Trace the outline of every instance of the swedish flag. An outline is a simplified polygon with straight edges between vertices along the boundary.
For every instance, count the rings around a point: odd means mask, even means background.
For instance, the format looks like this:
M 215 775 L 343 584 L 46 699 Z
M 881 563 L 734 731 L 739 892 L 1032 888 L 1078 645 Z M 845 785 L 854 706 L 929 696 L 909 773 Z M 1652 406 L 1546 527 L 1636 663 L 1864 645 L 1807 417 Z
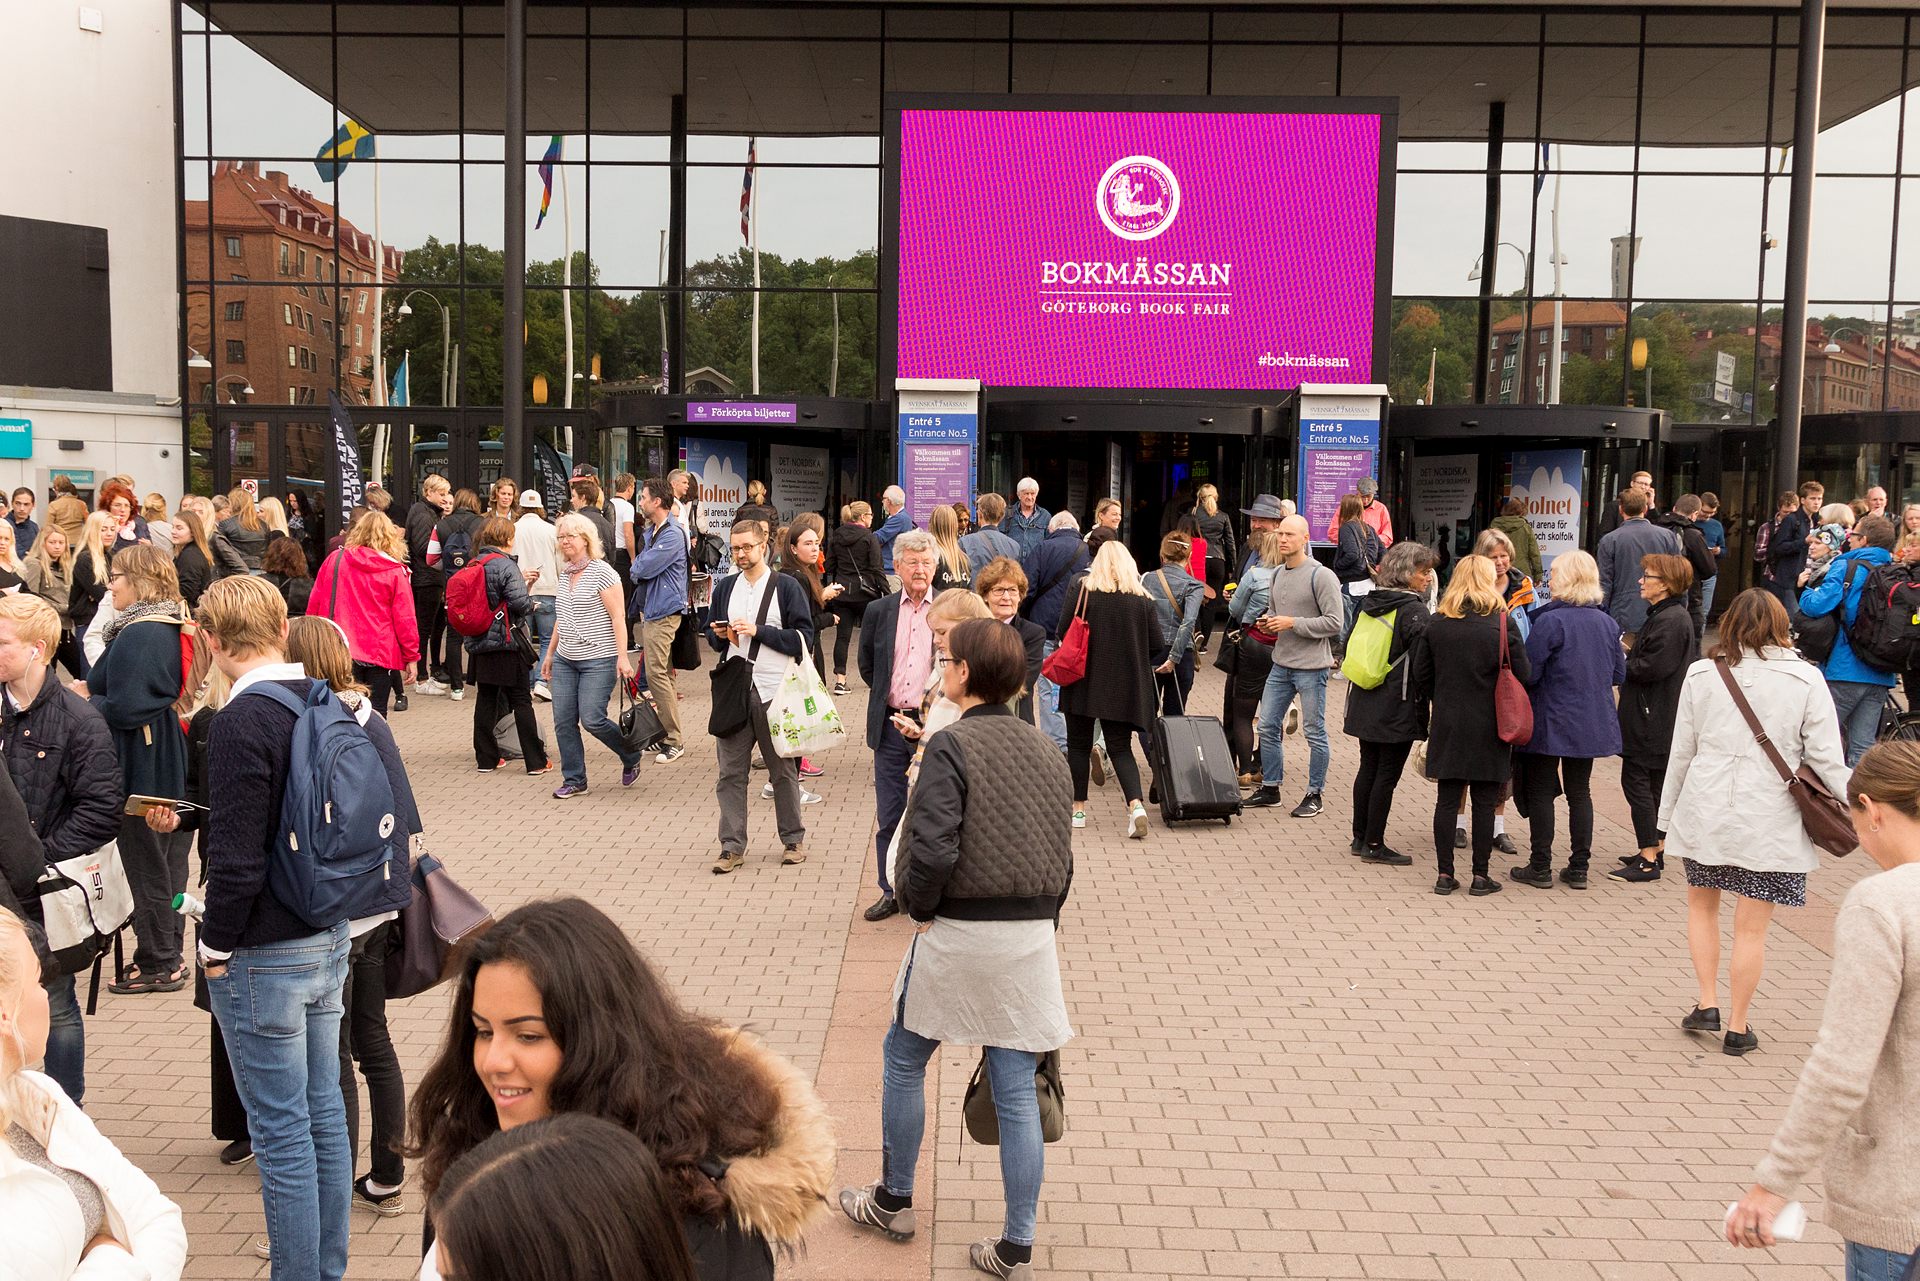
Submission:
M 334 182 L 349 162 L 358 159 L 373 159 L 375 155 L 375 135 L 355 121 L 347 120 L 317 155 L 315 163 L 322 182 Z

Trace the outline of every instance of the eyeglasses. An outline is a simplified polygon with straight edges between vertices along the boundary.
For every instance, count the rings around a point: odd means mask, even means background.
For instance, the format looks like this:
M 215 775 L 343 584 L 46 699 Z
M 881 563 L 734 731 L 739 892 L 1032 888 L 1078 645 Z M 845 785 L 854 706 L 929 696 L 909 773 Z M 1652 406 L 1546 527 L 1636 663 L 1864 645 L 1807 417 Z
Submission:
M 116 581 L 125 581 L 128 577 L 123 573 L 114 572 L 109 574 L 107 581 L 110 583 Z

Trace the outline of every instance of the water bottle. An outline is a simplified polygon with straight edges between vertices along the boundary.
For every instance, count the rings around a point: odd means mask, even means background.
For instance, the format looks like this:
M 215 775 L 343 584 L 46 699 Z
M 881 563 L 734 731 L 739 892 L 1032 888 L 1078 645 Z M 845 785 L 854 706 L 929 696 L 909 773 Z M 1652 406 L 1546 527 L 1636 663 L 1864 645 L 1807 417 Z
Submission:
M 172 909 L 198 922 L 203 918 L 206 905 L 202 900 L 191 894 L 183 892 L 175 895 L 172 901 Z
M 1797 1242 L 1802 1239 L 1808 1222 L 1808 1217 L 1804 1205 L 1797 1200 L 1788 1202 L 1774 1218 L 1771 1230 L 1776 1240 Z M 1735 1202 L 1728 1205 L 1722 1224 L 1729 1223 L 1739 1203 Z

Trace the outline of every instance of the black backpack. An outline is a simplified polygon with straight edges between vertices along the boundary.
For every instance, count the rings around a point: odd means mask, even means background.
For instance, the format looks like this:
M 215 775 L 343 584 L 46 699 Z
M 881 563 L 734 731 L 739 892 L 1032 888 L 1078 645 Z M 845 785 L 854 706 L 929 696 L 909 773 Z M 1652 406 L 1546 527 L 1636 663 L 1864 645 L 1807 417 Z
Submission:
M 1920 578 L 1911 564 L 1897 561 L 1874 568 L 1867 577 L 1854 623 L 1848 628 L 1848 637 L 1855 654 L 1867 665 L 1886 672 L 1903 672 L 1920 663 Z
M 1839 601 L 1833 608 L 1816 616 L 1808 616 L 1797 607 L 1792 611 L 1791 624 L 1796 648 L 1807 661 L 1823 666 L 1831 657 L 1843 624 L 1846 602 L 1858 570 L 1867 568 L 1861 561 L 1849 560 L 1846 564 L 1845 575 Z M 1865 599 L 1863 595 L 1860 614 L 1865 613 Z

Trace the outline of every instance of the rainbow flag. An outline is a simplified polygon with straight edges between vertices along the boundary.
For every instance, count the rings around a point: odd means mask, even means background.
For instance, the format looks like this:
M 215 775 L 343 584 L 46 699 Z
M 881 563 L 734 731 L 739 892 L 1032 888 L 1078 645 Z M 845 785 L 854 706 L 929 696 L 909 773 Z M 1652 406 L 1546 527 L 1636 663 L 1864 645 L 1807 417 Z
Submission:
M 563 144 L 561 135 L 552 135 L 548 149 L 537 169 L 543 184 L 543 194 L 536 222 L 535 231 L 540 228 L 549 209 L 552 194 L 553 176 L 553 166 L 560 162 Z
M 315 162 L 322 182 L 334 182 L 352 160 L 375 158 L 375 136 L 368 130 L 349 118 L 318 153 Z

